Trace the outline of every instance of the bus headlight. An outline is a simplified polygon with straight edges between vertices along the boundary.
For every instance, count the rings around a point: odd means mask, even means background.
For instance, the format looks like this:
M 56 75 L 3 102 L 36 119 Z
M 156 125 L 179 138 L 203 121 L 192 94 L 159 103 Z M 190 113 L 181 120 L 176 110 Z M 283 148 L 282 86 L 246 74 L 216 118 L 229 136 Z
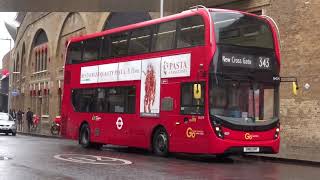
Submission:
M 219 138 L 223 139 L 224 138 L 224 134 L 222 129 L 219 125 L 215 125 L 215 129 L 214 127 L 215 131 L 215 133 Z
M 275 131 L 274 139 L 277 139 L 279 137 L 280 129 L 280 122 L 279 124 L 278 122 L 277 127 Z

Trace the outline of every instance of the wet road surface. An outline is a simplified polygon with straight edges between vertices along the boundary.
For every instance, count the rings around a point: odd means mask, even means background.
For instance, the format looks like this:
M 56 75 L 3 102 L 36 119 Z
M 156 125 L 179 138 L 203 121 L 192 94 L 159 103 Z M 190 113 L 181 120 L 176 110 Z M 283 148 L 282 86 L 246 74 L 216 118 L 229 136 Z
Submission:
M 83 149 L 74 141 L 60 139 L 44 138 L 19 135 L 15 137 L 0 134 L 0 180 L 4 180 L 51 179 L 137 179 L 150 179 L 154 180 L 161 179 L 223 179 L 227 180 L 268 179 L 272 180 L 285 179 L 291 180 L 294 179 L 320 179 L 320 168 L 315 166 L 311 166 L 274 162 L 267 162 L 245 159 L 238 157 L 233 157 L 222 161 L 212 156 L 195 156 L 179 154 L 172 155 L 167 158 L 155 157 L 147 151 L 121 147 L 104 146 L 103 150 Z

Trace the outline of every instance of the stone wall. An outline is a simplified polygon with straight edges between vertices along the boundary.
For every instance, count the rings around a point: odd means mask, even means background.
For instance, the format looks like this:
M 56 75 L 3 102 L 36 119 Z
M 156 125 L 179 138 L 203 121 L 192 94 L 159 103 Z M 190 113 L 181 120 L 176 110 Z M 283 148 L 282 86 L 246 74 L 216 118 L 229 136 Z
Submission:
M 294 97 L 291 93 L 291 83 L 281 84 L 281 115 L 282 143 L 281 153 L 289 156 L 290 152 L 299 155 L 299 158 L 310 159 L 310 155 L 317 154 L 320 147 L 320 69 L 320 55 L 318 52 L 320 48 L 319 39 L 320 41 L 320 13 L 319 15 L 320 2 L 315 0 L 273 0 L 270 5 L 266 10 L 266 14 L 274 18 L 279 26 L 281 38 L 281 47 L 282 67 L 281 76 L 297 76 L 300 87 L 298 96 Z M 306 83 L 310 85 L 309 89 L 303 88 Z M 300 156 L 305 154 L 305 157 Z
M 65 42 L 71 37 L 99 31 L 102 29 L 103 25 L 107 18 L 109 13 L 105 12 L 81 12 L 77 13 L 63 12 L 28 12 L 18 30 L 17 38 L 15 43 L 13 59 L 23 61 L 23 65 L 19 69 L 23 71 L 23 73 L 14 75 L 12 87 L 21 91 L 21 95 L 12 98 L 11 101 L 12 107 L 16 109 L 21 109 L 26 111 L 28 106 L 35 112 L 40 112 L 33 108 L 39 107 L 31 103 L 33 102 L 38 102 L 38 98 L 42 98 L 42 103 L 49 104 L 49 114 L 41 113 L 41 133 L 48 133 L 49 125 L 56 115 L 59 115 L 58 87 L 60 80 L 61 88 L 63 88 L 63 72 L 65 49 Z M 48 67 L 46 72 L 34 73 L 35 52 L 33 42 L 39 30 L 44 30 L 48 40 L 47 46 L 48 50 Z M 49 102 L 47 102 L 46 97 L 34 96 L 30 97 L 30 86 L 36 85 L 38 91 L 38 83 L 43 88 L 46 83 L 50 91 L 49 98 Z M 82 26 L 77 29 L 74 29 L 75 25 L 80 25 Z M 23 47 L 25 48 L 24 53 L 24 58 L 22 58 L 23 54 Z

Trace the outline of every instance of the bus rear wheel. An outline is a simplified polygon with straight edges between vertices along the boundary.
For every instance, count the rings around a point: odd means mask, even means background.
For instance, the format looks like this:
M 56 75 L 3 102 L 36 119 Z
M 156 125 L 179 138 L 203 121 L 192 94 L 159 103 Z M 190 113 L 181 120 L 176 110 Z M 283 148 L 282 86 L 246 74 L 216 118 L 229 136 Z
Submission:
M 168 155 L 168 146 L 169 142 L 167 133 L 165 129 L 163 128 L 158 128 L 154 134 L 153 139 L 153 151 L 157 156 L 161 156 L 164 157 Z
M 88 124 L 83 124 L 81 127 L 80 131 L 79 140 L 80 145 L 84 148 L 89 148 L 91 144 L 90 143 L 90 130 Z
M 102 148 L 103 144 L 101 143 L 96 143 L 90 142 L 90 129 L 88 124 L 83 124 L 81 127 L 80 131 L 79 140 L 80 145 L 84 148 L 93 148 L 99 150 Z

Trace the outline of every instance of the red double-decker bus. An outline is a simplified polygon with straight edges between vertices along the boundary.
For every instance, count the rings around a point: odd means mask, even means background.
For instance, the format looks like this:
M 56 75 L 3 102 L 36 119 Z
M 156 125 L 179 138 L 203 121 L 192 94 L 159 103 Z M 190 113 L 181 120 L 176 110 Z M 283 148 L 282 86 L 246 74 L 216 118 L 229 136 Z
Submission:
M 84 147 L 100 147 L 104 144 L 120 145 L 150 149 L 156 154 L 164 156 L 171 152 L 217 154 L 244 153 L 278 153 L 280 140 L 279 105 L 279 84 L 280 58 L 278 38 L 276 25 L 268 18 L 237 11 L 201 8 L 197 7 L 175 15 L 108 30 L 71 39 L 67 46 L 62 107 L 62 134 L 67 138 L 76 139 Z

